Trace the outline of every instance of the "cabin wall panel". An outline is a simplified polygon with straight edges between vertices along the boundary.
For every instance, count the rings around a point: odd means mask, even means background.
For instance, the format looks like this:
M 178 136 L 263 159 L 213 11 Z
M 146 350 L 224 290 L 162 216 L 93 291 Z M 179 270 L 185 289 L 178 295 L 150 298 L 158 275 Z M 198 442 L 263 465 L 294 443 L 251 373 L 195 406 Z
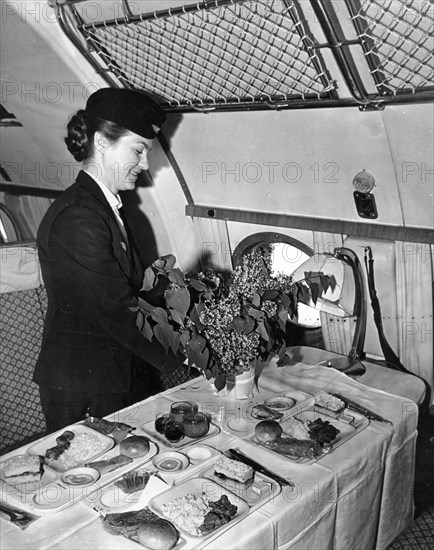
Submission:
M 413 105 L 389 107 L 384 110 L 383 118 L 387 131 L 398 183 L 398 188 L 403 210 L 406 226 L 427 227 L 432 228 L 434 224 L 433 210 L 434 206 L 434 154 L 433 150 L 434 138 L 434 104 L 427 104 L 423 105 Z
M 155 257 L 150 260 L 152 261 L 157 257 L 169 254 L 175 255 L 177 259 L 177 266 L 184 271 L 188 271 L 196 265 L 201 252 L 202 244 L 200 232 L 198 225 L 195 221 L 185 215 L 186 200 L 178 181 L 175 173 L 157 140 L 149 156 L 150 170 L 150 177 L 144 186 L 140 184 L 136 187 L 137 201 L 136 207 L 145 217 L 151 231 L 142 235 L 144 247 L 148 246 L 147 239 L 155 241 Z M 141 230 L 139 219 L 137 230 L 139 234 Z M 146 225 L 143 220 L 142 225 Z
M 2 139 L 0 161 L 17 167 L 18 174 L 14 174 L 13 182 L 38 187 L 64 189 L 72 184 L 78 171 L 78 166 L 64 144 L 67 122 L 76 111 L 83 108 L 89 94 L 105 84 L 103 79 L 91 68 L 62 32 L 56 20 L 54 10 L 46 2 L 14 1 L 4 10 L 1 22 L 1 58 L 0 71 L 2 83 L 1 102 L 7 110 L 15 115 L 24 128 L 6 128 L 8 139 Z
M 353 250 L 357 255 L 361 264 L 365 281 L 365 292 L 367 304 L 367 321 L 365 343 L 364 350 L 371 355 L 383 356 L 376 326 L 374 321 L 370 298 L 364 261 L 364 246 L 371 246 L 374 262 L 374 273 L 376 290 L 381 309 L 384 334 L 391 347 L 398 356 L 399 352 L 399 326 L 396 295 L 397 291 L 395 263 L 395 242 L 378 240 L 367 241 L 361 238 L 349 237 L 344 240 L 344 246 Z
M 186 114 L 171 140 L 171 148 L 196 203 L 246 210 L 309 216 L 330 219 L 356 220 L 362 223 L 370 223 L 358 216 L 354 205 L 352 180 L 356 173 L 365 169 L 375 176 L 377 183 L 374 193 L 379 214 L 376 224 L 402 225 L 403 221 L 395 170 L 381 113 L 377 112 L 362 113 L 355 109 L 321 109 L 307 111 L 255 112 L 200 114 Z

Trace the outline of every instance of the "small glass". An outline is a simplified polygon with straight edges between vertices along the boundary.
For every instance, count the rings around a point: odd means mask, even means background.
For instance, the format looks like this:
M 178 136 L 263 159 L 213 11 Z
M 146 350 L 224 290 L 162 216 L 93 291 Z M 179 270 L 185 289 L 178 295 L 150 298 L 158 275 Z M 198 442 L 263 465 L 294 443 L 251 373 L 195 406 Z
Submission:
M 164 429 L 164 435 L 168 442 L 172 443 L 176 443 L 184 438 L 184 434 L 183 423 L 178 421 L 171 417 L 165 424 Z
M 209 429 L 209 423 L 208 419 L 206 415 L 200 412 L 195 412 L 191 413 L 187 413 L 184 417 L 184 432 L 185 436 L 192 438 L 198 438 L 202 437 L 208 433 Z
M 178 421 L 182 423 L 184 419 L 185 414 L 192 412 L 194 412 L 194 407 L 190 402 L 184 401 L 177 401 L 179 402 L 174 402 L 171 406 L 170 412 L 173 418 Z
M 155 422 L 154 425 L 156 432 L 161 433 L 159 434 L 164 434 L 165 426 L 167 422 L 171 417 L 172 416 L 168 413 L 158 413 L 155 418 Z

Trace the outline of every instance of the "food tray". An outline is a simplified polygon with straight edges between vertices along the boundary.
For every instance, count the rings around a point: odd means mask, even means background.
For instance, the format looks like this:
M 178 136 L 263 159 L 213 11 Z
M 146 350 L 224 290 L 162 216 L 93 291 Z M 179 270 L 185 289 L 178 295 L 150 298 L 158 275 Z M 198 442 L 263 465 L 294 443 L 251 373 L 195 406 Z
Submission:
M 177 443 L 172 443 L 166 440 L 165 436 L 155 431 L 154 424 L 154 420 L 148 422 L 141 426 L 141 430 L 148 436 L 161 443 L 167 447 L 175 449 L 180 449 L 192 444 L 201 442 L 217 435 L 220 433 L 220 428 L 212 422 L 210 424 L 209 430 L 207 434 L 200 438 L 193 438 L 185 437 Z
M 307 407 L 293 411 L 293 413 L 280 421 L 284 433 L 281 435 L 285 436 L 285 424 L 293 417 L 303 421 L 313 421 L 319 418 L 326 420 L 336 427 L 340 432 L 327 451 L 318 457 L 314 458 L 302 457 L 295 457 L 281 453 L 272 449 L 265 444 L 257 440 L 254 432 L 248 433 L 244 440 L 254 446 L 258 446 L 274 454 L 287 459 L 293 462 L 304 464 L 311 464 L 319 461 L 329 454 L 333 452 L 347 441 L 358 434 L 369 425 L 370 421 L 364 415 L 352 410 L 344 409 L 344 421 L 341 415 L 338 419 L 332 414 L 327 414 L 327 409 L 322 409 L 320 413 L 317 408 L 312 402 L 308 402 Z
M 210 479 L 203 477 L 196 477 L 174 486 L 168 490 L 152 498 L 148 504 L 149 509 L 161 517 L 168 519 L 164 514 L 162 507 L 175 499 L 189 495 L 199 497 L 206 493 L 213 501 L 220 499 L 222 495 L 226 495 L 231 503 L 237 507 L 237 511 L 234 517 L 227 523 L 202 536 L 195 536 L 188 533 L 178 525 L 175 520 L 170 520 L 181 533 L 189 539 L 201 543 L 207 542 L 231 528 L 249 514 L 249 506 L 245 500 Z
M 57 512 L 65 509 L 80 500 L 85 499 L 89 502 L 93 502 L 95 498 L 94 492 L 99 492 L 102 488 L 118 479 L 124 474 L 141 466 L 149 462 L 158 452 L 158 447 L 154 442 L 150 441 L 150 450 L 145 456 L 135 459 L 131 462 L 110 472 L 104 473 L 94 484 L 83 486 L 66 486 L 61 481 L 61 477 L 62 473 L 54 470 L 48 466 L 44 466 L 44 472 L 40 483 L 34 483 L 14 485 L 8 484 L 8 494 L 16 498 L 23 504 L 34 510 L 51 512 Z M 103 459 L 109 459 L 119 454 L 119 447 L 117 446 L 106 453 Z M 3 463 L 0 463 L 0 477 L 4 481 L 1 475 Z
M 271 478 L 261 473 L 256 471 L 253 484 L 247 486 L 230 479 L 224 479 L 214 474 L 214 462 L 199 473 L 200 477 L 208 478 L 235 494 L 248 503 L 250 508 L 250 512 L 255 510 L 264 504 L 278 496 L 282 489 L 279 483 Z
M 281 423 L 290 416 L 292 416 L 302 409 L 314 404 L 314 398 L 312 394 L 298 390 L 291 390 L 276 394 L 274 396 L 261 401 L 248 403 L 241 414 L 230 415 L 224 422 L 223 426 L 223 430 L 232 435 L 241 439 L 249 439 L 254 436 L 255 426 L 261 419 L 256 417 L 253 412 L 255 406 L 264 404 L 271 399 L 291 398 L 295 403 L 289 408 L 273 409 L 282 415 L 282 418 L 276 419 L 277 422 Z
M 64 472 L 69 469 L 71 469 L 92 461 L 101 456 L 114 447 L 115 443 L 114 439 L 96 431 L 83 425 L 78 424 L 70 426 L 41 439 L 33 445 L 29 447 L 26 454 L 33 455 L 45 456 L 46 451 L 51 448 L 57 446 L 56 438 L 67 431 L 71 431 L 78 435 L 83 435 L 94 441 L 98 446 L 98 450 L 94 452 L 88 452 L 80 459 L 76 459 L 67 466 L 64 465 L 61 460 L 55 460 L 45 459 L 45 464 L 57 472 Z M 68 453 L 67 449 L 64 454 Z

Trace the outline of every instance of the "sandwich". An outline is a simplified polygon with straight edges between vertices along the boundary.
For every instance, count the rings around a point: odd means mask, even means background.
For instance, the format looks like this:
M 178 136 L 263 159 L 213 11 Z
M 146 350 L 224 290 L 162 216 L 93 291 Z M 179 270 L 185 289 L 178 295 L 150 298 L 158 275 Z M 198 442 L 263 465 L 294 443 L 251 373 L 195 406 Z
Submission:
M 44 457 L 28 455 L 18 455 L 5 461 L 3 468 L 3 477 L 6 482 L 10 484 L 21 484 L 35 482 L 40 482 L 44 469 Z
M 241 484 L 249 484 L 253 482 L 254 476 L 254 471 L 251 466 L 245 464 L 239 461 L 231 459 L 223 455 L 216 460 L 214 467 L 214 474 L 216 477 L 220 477 L 224 479 L 229 479 L 237 482 Z

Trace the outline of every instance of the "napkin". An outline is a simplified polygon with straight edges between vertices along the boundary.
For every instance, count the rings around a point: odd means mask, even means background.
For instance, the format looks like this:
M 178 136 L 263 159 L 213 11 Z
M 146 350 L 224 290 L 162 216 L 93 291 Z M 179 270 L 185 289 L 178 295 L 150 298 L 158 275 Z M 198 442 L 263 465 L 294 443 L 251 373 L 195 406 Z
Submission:
M 166 490 L 168 488 L 168 484 L 160 478 L 154 475 L 151 475 L 145 489 L 131 494 L 126 493 L 114 485 L 107 487 L 105 494 L 102 495 L 101 502 L 104 508 L 104 513 L 112 513 L 134 511 L 140 510 L 147 506 L 149 501 L 155 496 Z M 113 499 L 113 506 L 110 505 Z
M 2 540 L 1 546 L 2 550 L 33 550 L 36 548 L 43 550 L 61 545 L 61 541 L 67 540 L 77 529 L 81 529 L 93 522 L 98 516 L 97 512 L 91 509 L 83 502 L 79 502 L 74 505 L 60 512 L 53 513 L 52 511 L 41 516 L 38 520 L 33 523 L 24 531 L 0 518 L 0 529 Z

